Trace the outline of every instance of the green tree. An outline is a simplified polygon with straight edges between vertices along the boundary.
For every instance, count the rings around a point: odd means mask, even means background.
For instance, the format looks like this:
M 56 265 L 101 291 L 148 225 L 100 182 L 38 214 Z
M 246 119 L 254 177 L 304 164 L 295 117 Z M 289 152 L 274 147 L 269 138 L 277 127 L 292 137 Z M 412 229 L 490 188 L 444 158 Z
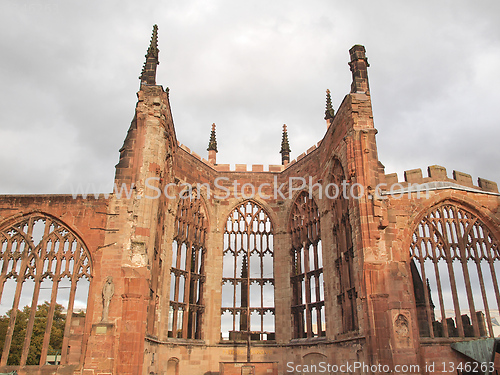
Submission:
M 50 306 L 49 302 L 45 302 L 37 307 L 27 362 L 26 365 L 38 365 L 40 360 L 47 320 L 48 313 Z M 19 365 L 25 338 L 28 321 L 30 313 L 30 306 L 25 306 L 22 310 L 18 310 L 15 323 L 13 337 L 8 359 L 8 365 Z M 61 354 L 62 345 L 66 316 L 62 305 L 56 303 L 52 325 L 48 351 L 48 355 Z M 11 309 L 6 315 L 0 317 L 0 350 L 3 350 L 5 338 L 12 311 Z

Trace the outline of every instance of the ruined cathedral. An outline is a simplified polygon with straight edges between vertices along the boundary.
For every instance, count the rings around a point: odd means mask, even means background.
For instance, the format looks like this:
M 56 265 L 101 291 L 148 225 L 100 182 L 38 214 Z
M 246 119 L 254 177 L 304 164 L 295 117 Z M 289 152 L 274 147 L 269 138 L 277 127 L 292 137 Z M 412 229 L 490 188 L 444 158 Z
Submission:
M 107 197 L 59 195 L 6 195 L 0 197 L 0 373 L 37 374 L 188 374 L 197 375 L 212 374 L 395 373 L 492 373 L 498 369 L 496 338 L 499 334 L 500 200 L 497 184 L 479 177 L 476 185 L 470 175 L 435 165 L 404 172 L 404 179 L 386 171 L 378 156 L 367 71 L 369 65 L 363 45 L 350 48 L 351 88 L 336 111 L 327 92 L 325 137 L 291 161 L 287 130 L 284 126 L 281 147 L 282 165 L 218 165 L 216 130 L 213 125 L 206 160 L 176 139 L 168 90 L 155 82 L 159 55 L 155 25 L 141 75 L 136 111 L 121 149 L 115 175 L 115 191 Z

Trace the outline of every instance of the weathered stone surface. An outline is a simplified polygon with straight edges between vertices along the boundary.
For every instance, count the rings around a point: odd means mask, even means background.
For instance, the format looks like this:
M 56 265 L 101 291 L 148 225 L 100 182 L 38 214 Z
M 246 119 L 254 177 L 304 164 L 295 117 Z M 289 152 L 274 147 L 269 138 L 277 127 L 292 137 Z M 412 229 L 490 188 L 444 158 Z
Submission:
M 458 363 L 464 359 L 450 348 L 451 337 L 439 340 L 426 336 L 420 326 L 422 312 L 418 292 L 425 293 L 412 273 L 410 251 L 414 231 L 425 216 L 435 207 L 448 203 L 481 220 L 494 242 L 500 238 L 500 203 L 496 183 L 479 178 L 479 187 L 473 187 L 471 176 L 454 170 L 451 180 L 442 166 L 431 166 L 425 179 L 420 169 L 405 171 L 405 180 L 398 183 L 397 174 L 386 174 L 378 159 L 364 47 L 355 45 L 351 50 L 352 87 L 339 108 L 328 116 L 328 128 L 322 140 L 287 165 L 251 166 L 236 164 L 234 172 L 229 165 L 216 165 L 217 144 L 211 142 L 207 163 L 176 139 L 168 95 L 149 75 L 141 85 L 135 115 L 120 152 L 120 160 L 116 167 L 115 183 L 129 187 L 130 197 L 115 195 L 100 199 L 54 195 L 0 197 L 0 231 L 24 215 L 39 212 L 59 219 L 81 237 L 92 256 L 92 271 L 86 317 L 74 320 L 67 338 L 68 354 L 58 373 L 111 374 L 167 373 L 174 374 L 240 373 L 248 358 L 256 373 L 286 373 L 288 364 L 307 366 L 320 362 L 337 366 L 359 362 L 368 365 L 387 365 L 392 371 L 396 365 L 425 365 L 434 361 Z M 224 257 L 230 247 L 224 240 L 228 215 L 249 199 L 264 210 L 272 225 L 272 282 L 274 286 L 274 330 L 265 341 L 252 341 L 249 355 L 246 341 L 221 340 L 222 280 L 224 276 Z M 191 254 L 204 254 L 203 269 L 196 272 L 185 271 L 197 263 L 195 259 L 178 260 L 172 244 L 182 238 L 189 244 L 205 247 Z M 297 271 L 291 250 L 301 246 L 308 250 L 310 238 L 322 241 L 302 262 L 316 263 L 310 273 Z M 301 282 L 291 282 L 293 275 L 304 275 L 304 311 L 308 311 L 307 329 L 297 331 L 297 295 Z M 317 218 L 310 221 L 299 208 L 302 191 L 311 192 Z M 201 202 L 196 212 L 179 203 L 190 185 L 199 192 Z M 107 277 L 113 277 L 114 287 L 104 323 L 102 286 Z M 203 288 L 189 287 L 183 301 L 179 293 L 181 277 L 186 283 L 195 282 L 197 277 L 203 277 Z M 424 184 L 432 181 L 435 188 L 422 195 L 406 188 L 411 184 Z M 196 310 L 200 306 L 203 318 L 191 319 L 185 308 Z M 313 311 L 324 311 L 324 322 L 312 323 Z M 19 373 L 41 374 L 46 372 L 28 366 Z M 203 228 L 203 241 L 191 239 L 198 228 Z M 436 186 L 435 181 L 454 182 L 453 188 Z M 250 328 L 243 332 L 234 332 L 232 337 L 246 338 Z M 173 319 L 173 311 L 184 316 L 187 321 Z M 396 183 L 396 190 L 404 193 L 389 194 Z M 312 224 L 292 226 L 292 221 Z M 181 236 L 178 228 L 190 228 Z M 195 290 L 201 290 L 201 296 L 192 297 Z M 177 329 L 172 329 L 172 321 L 179 321 Z M 187 328 L 198 334 L 183 334 Z M 171 287 L 179 295 L 171 298 Z M 157 68 L 151 62 L 148 73 Z M 265 276 L 254 279 L 263 284 Z M 320 276 L 322 284 L 311 279 Z M 201 326 L 194 330 L 192 321 Z M 12 368 L 4 365 L 1 372 Z

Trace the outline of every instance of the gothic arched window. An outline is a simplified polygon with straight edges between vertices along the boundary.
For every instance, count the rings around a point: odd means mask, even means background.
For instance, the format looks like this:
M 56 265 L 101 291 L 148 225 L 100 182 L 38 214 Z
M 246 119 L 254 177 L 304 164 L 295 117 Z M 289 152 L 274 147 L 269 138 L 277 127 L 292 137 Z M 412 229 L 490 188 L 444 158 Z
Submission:
M 251 340 L 274 340 L 275 325 L 273 259 L 273 231 L 272 224 L 266 212 L 258 205 L 248 200 L 235 208 L 227 218 L 224 235 L 221 324 L 221 334 L 223 339 L 238 340 L 244 340 L 251 333 Z
M 202 316 L 204 311 L 203 294 L 205 280 L 204 259 L 206 251 L 205 242 L 207 227 L 207 220 L 202 202 L 196 191 L 188 191 L 183 194 L 179 203 L 175 220 L 175 229 L 172 250 L 171 284 L 170 297 L 169 337 L 201 340 L 201 330 Z
M 340 188 L 345 178 L 342 166 L 338 160 L 336 160 L 332 169 L 332 182 L 338 187 L 336 197 L 332 201 L 333 243 L 333 248 L 338 279 L 338 288 L 337 301 L 340 309 L 342 320 L 342 332 L 347 332 L 357 330 L 358 325 L 357 318 L 357 306 L 356 302 L 357 294 L 355 287 L 354 274 L 354 257 L 352 232 L 349 215 L 349 201 Z M 332 196 L 336 193 L 332 191 Z
M 410 249 L 412 277 L 413 281 L 420 335 L 430 337 L 472 337 L 497 336 L 493 330 L 492 312 L 500 308 L 500 299 L 497 275 L 500 271 L 500 253 L 498 243 L 486 226 L 479 218 L 454 203 L 443 203 L 431 210 L 419 223 L 413 234 Z
M 85 244 L 70 228 L 57 219 L 39 213 L 35 213 L 23 217 L 14 223 L 0 228 L 0 310 L 1 319 L 6 319 L 8 325 L 5 332 L 0 333 L 3 349 L 1 355 L 0 366 L 11 365 L 31 365 L 46 364 L 48 355 L 60 354 L 58 361 L 56 357 L 55 364 L 72 362 L 68 357 L 75 358 L 68 345 L 73 326 L 84 325 L 89 284 L 92 273 L 91 259 Z M 76 358 L 81 358 L 78 352 Z
M 292 261 L 291 281 L 293 297 L 292 295 L 293 337 L 298 338 L 324 336 L 326 328 L 324 304 L 324 290 L 322 249 L 320 227 L 320 218 L 318 208 L 313 199 L 304 191 L 297 198 L 293 204 L 290 221 L 290 227 L 292 239 L 292 247 L 291 251 Z

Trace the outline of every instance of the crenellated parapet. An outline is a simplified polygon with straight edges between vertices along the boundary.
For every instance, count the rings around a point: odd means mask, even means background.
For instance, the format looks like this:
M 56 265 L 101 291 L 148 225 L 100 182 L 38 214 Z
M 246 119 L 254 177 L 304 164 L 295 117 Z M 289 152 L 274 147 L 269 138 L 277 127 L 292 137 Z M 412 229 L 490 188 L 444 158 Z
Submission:
M 466 173 L 454 170 L 452 172 L 452 178 L 449 179 L 446 168 L 438 165 L 432 165 L 427 168 L 427 177 L 424 177 L 421 169 L 413 169 L 404 171 L 404 181 L 399 181 L 397 173 L 385 174 L 382 178 L 382 182 L 386 184 L 385 190 L 389 190 L 393 186 L 397 184 L 400 189 L 408 188 L 410 185 L 421 184 L 426 184 L 432 182 L 444 182 L 440 185 L 434 184 L 436 188 L 443 188 L 460 186 L 479 191 L 491 193 L 499 193 L 497 183 L 483 178 L 479 177 L 477 181 L 477 185 L 474 185 L 471 175 Z

